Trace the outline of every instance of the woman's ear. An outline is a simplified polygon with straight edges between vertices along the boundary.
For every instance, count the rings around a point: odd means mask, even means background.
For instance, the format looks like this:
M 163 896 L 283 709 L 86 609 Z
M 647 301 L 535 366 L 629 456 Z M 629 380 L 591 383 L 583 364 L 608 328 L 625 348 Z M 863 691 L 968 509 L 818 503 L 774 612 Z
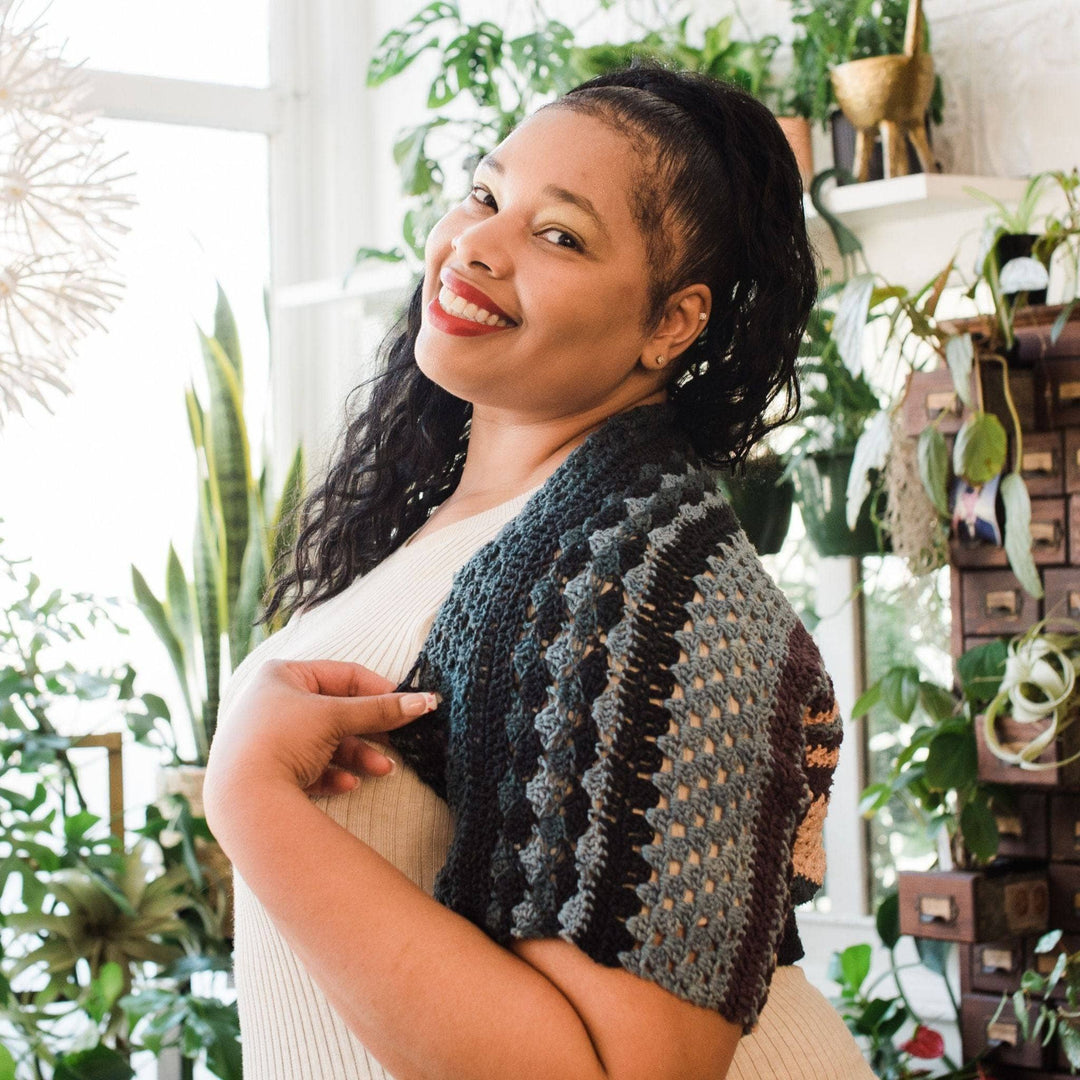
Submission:
M 670 363 L 692 345 L 707 325 L 711 309 L 711 292 L 707 286 L 698 284 L 680 289 L 669 297 L 659 324 L 643 349 L 643 363 L 648 367 L 664 366 L 657 363 L 657 358 L 663 357 L 663 364 Z

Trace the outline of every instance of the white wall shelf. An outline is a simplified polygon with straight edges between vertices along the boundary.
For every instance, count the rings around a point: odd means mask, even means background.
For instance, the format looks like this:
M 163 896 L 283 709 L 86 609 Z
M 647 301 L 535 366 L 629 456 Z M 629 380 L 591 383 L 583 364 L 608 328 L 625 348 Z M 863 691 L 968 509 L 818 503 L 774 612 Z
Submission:
M 1007 204 L 1016 202 L 1022 196 L 1027 184 L 1027 179 L 922 173 L 837 187 L 825 193 L 825 205 L 857 231 L 860 225 L 873 224 L 885 221 L 894 224 L 900 221 L 965 210 L 988 211 L 988 206 L 964 189 L 975 188 Z M 807 194 L 804 203 L 808 224 L 820 220 Z
M 1027 179 L 929 173 L 918 174 L 834 188 L 825 192 L 823 203 L 856 233 L 862 243 L 868 267 L 891 281 L 915 289 L 932 279 L 955 255 L 962 273 L 971 268 L 985 219 L 992 208 L 965 189 L 973 187 L 1008 205 L 1013 205 L 1024 195 Z M 806 195 L 804 199 L 808 232 L 823 266 L 837 275 L 842 269 L 830 232 Z

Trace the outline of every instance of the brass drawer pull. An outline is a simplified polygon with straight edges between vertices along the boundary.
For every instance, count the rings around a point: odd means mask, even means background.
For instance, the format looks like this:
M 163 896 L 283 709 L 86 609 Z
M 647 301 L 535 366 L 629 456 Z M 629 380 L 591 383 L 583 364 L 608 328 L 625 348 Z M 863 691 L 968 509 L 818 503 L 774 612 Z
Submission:
M 1023 453 L 1021 471 L 1025 473 L 1041 473 L 1051 475 L 1056 472 L 1054 465 L 1054 453 L 1050 451 L 1031 451 Z
M 991 948 L 983 948 L 981 955 L 981 965 L 983 972 L 1010 972 L 1014 971 L 1013 953 L 1010 949 Z
M 920 922 L 924 923 L 937 922 L 948 924 L 955 923 L 958 913 L 954 897 L 920 896 L 918 903 L 918 910 Z
M 1022 821 L 1018 815 L 996 816 L 996 822 L 998 826 L 999 834 L 1004 837 L 1009 837 L 1019 839 L 1023 837 Z
M 1016 615 L 1018 608 L 1018 599 L 1016 590 L 998 590 L 988 592 L 985 597 L 984 606 L 986 614 L 999 614 Z
M 1015 1022 L 1008 1022 L 999 1020 L 988 1024 L 987 1029 L 987 1039 L 993 1043 L 1004 1043 L 1014 1047 L 1019 1043 L 1019 1025 Z
M 1044 545 L 1054 547 L 1058 546 L 1060 542 L 1060 525 L 1056 520 L 1047 522 L 1032 522 L 1030 526 L 1031 537 L 1034 544 Z
M 958 396 L 955 391 L 939 391 L 926 394 L 925 405 L 927 414 L 932 418 L 944 412 L 959 414 L 961 410 Z

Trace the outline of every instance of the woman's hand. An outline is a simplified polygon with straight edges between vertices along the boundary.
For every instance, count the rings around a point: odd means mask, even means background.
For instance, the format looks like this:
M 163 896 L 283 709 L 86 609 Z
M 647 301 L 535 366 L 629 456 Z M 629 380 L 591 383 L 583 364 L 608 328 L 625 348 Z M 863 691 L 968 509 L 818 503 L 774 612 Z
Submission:
M 371 742 L 385 743 L 384 733 L 399 727 L 436 707 L 434 694 L 393 693 L 394 684 L 360 665 L 335 661 L 272 661 L 260 667 L 235 705 L 226 724 L 216 732 L 206 773 L 205 796 L 209 802 L 219 795 L 224 802 L 238 786 L 283 778 L 312 795 L 332 794 L 350 790 L 357 782 L 353 773 L 364 772 L 383 776 L 393 765 Z

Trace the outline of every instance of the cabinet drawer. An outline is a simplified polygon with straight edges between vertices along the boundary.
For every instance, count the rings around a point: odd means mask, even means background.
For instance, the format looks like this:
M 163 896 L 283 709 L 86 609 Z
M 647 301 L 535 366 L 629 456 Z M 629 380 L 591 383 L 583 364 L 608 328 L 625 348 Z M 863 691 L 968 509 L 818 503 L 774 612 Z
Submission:
M 1075 357 L 1039 360 L 1035 368 L 1035 389 L 1037 409 L 1041 428 L 1056 428 L 1080 425 L 1080 358 Z
M 1031 496 L 1053 496 L 1065 494 L 1064 435 L 1059 431 L 1032 433 L 1023 437 L 1020 469 Z
M 1080 621 L 1080 566 L 1075 565 L 1065 568 L 1050 568 L 1044 572 L 1044 586 L 1045 590 L 1044 607 L 1048 621 L 1048 628 L 1062 632 L 1075 631 L 1075 626 L 1068 625 L 1068 620 Z M 1074 511 L 1074 527 L 1071 531 L 1074 548 L 1076 544 L 1075 509 Z
M 995 807 L 995 818 L 1000 832 L 998 855 L 1015 858 L 1045 859 L 1049 858 L 1048 796 L 1040 792 L 1018 791 L 1013 793 L 1010 806 Z
M 981 1055 L 989 1048 L 994 1048 L 989 1060 L 993 1062 L 1040 1069 L 1046 1062 L 1046 1054 L 1039 1040 L 1025 1041 L 1011 998 L 999 1009 L 1002 1004 L 1000 994 L 973 994 L 961 997 L 961 1030 L 964 1060 L 969 1060 Z M 1029 1024 L 1033 1024 L 1037 1013 L 1037 1007 L 1033 1004 L 1029 1009 Z
M 1056 861 L 1071 862 L 1080 862 L 1080 795 L 1073 794 L 1054 793 L 1050 794 L 1050 816 L 1051 858 Z
M 1071 724 L 1037 759 L 1036 764 L 1045 765 L 1059 761 L 1068 762 L 1062 766 L 1032 770 L 1005 761 L 995 755 L 986 743 L 982 716 L 976 718 L 976 735 L 979 779 L 986 782 L 1037 788 L 1080 788 L 1080 761 L 1068 761 L 1080 748 L 1080 724 Z M 1046 730 L 1046 723 L 1017 723 L 1011 717 L 999 716 L 995 721 L 997 736 L 1000 743 L 1010 749 L 1017 749 Z
M 1031 513 L 1032 554 L 1037 565 L 1062 565 L 1068 561 L 1069 529 L 1066 517 L 1066 502 L 1064 498 L 1044 498 L 1031 498 Z M 954 564 L 962 568 L 1001 568 L 1009 566 L 1005 548 L 990 543 L 980 542 L 969 543 L 954 538 L 950 539 L 950 558 Z M 1080 515 L 1080 499 L 1074 512 Z
M 1048 898 L 1046 874 L 1040 871 L 1006 873 L 981 871 L 935 871 L 926 873 L 903 872 L 898 875 L 899 907 L 901 933 L 927 938 L 965 942 L 973 944 L 994 941 L 1019 935 L 1042 933 L 1047 926 Z
M 904 436 L 916 437 L 935 420 L 942 435 L 955 434 L 969 413 L 955 389 L 951 373 L 947 368 L 925 372 L 913 372 L 908 378 L 902 405 L 902 423 Z
M 1065 450 L 1064 457 L 1066 490 L 1070 492 L 1080 492 L 1080 427 L 1070 427 L 1065 430 L 1064 435 Z
M 1011 636 L 1023 631 L 1041 617 L 1040 603 L 1025 591 L 1011 571 L 1007 570 L 973 570 L 961 574 L 963 629 L 964 636 L 990 637 L 1007 635 Z
M 1048 866 L 1048 878 L 1050 894 L 1050 918 L 1055 929 L 1060 929 L 1068 933 L 1080 933 L 1080 865 L 1054 862 Z
M 995 942 L 981 943 L 970 946 L 969 955 L 970 971 L 968 983 L 973 991 L 989 993 L 1010 993 L 1019 988 L 1028 953 L 1028 947 L 1024 938 L 1013 938 Z

